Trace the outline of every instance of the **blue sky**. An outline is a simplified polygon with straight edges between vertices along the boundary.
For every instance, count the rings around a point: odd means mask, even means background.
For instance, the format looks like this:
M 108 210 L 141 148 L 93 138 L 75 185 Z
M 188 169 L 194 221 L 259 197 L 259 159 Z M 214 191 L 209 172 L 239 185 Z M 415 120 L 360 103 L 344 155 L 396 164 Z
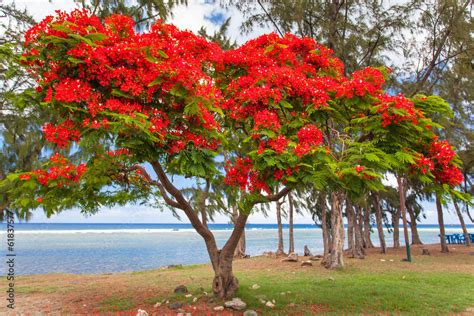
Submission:
M 242 21 L 242 15 L 235 9 L 222 9 L 219 5 L 219 1 L 205 0 L 189 0 L 188 6 L 179 6 L 173 12 L 173 18 L 169 21 L 181 28 L 197 31 L 203 26 L 207 29 L 209 33 L 213 33 L 228 17 L 232 17 L 229 29 L 229 33 L 233 39 L 240 43 L 261 34 L 271 32 L 270 28 L 263 28 L 242 36 L 239 29 Z M 31 222 L 80 223 L 172 223 L 179 221 L 169 211 L 161 212 L 157 209 L 141 206 L 128 205 L 111 209 L 105 208 L 97 214 L 86 217 L 76 209 L 65 211 L 48 219 L 41 210 L 35 211 Z M 13 2 L 20 8 L 26 8 L 34 17 L 38 21 L 57 10 L 70 10 L 76 6 L 73 0 L 17 0 Z M 436 209 L 434 203 L 424 203 L 427 218 L 421 222 L 426 224 L 437 223 Z M 266 217 L 259 213 L 250 215 L 249 222 L 254 223 L 276 223 L 274 215 Z M 445 213 L 445 223 L 450 224 L 458 224 L 458 219 L 450 205 Z M 295 215 L 295 223 L 312 223 L 311 216 L 308 214 L 304 215 Z M 216 216 L 216 223 L 226 223 L 230 220 L 225 216 Z M 393 179 L 387 182 L 394 183 Z

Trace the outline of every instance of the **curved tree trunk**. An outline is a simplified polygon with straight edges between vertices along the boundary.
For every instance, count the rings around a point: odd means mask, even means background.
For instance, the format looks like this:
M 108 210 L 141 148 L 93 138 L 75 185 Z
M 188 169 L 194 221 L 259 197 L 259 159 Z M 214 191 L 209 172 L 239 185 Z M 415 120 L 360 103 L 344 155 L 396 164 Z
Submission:
M 418 230 L 417 227 L 417 217 L 415 213 L 412 208 L 407 208 L 410 218 L 410 224 L 412 239 L 412 245 L 421 245 L 423 244 L 419 236 Z
M 393 212 L 392 217 L 393 237 L 393 248 L 395 248 L 395 249 L 400 247 L 400 235 L 399 231 L 400 219 L 400 209 L 398 209 L 394 214 Z
M 445 229 L 444 224 L 443 211 L 441 202 L 440 198 L 438 194 L 436 194 L 436 203 L 438 219 L 438 223 L 440 231 L 440 238 L 441 252 L 444 253 L 450 252 L 445 238 Z
M 377 227 L 379 238 L 380 241 L 381 253 L 386 254 L 387 252 L 386 248 L 386 244 L 383 229 L 382 216 L 382 212 L 380 206 L 380 200 L 378 192 L 373 192 L 374 203 L 376 220 Z
M 283 234 L 282 223 L 281 208 L 282 204 L 278 201 L 276 203 L 276 211 L 278 230 L 278 247 L 276 253 L 277 256 L 281 256 L 284 255 L 284 247 Z
M 332 242 L 331 249 L 328 260 L 325 264 L 326 268 L 333 269 L 340 268 L 344 267 L 343 257 L 344 235 L 343 218 L 342 210 L 341 206 L 342 194 L 333 192 L 331 195 L 331 215 L 332 237 Z
M 370 210 L 367 206 L 366 208 L 360 208 L 363 210 L 364 220 L 364 231 L 365 247 L 366 249 L 370 248 L 374 248 L 374 246 L 371 240 L 370 236 L 371 232 L 370 215 Z
M 465 245 L 469 247 L 471 244 L 470 237 L 465 224 L 464 219 L 457 203 L 455 199 L 453 197 L 453 203 L 462 228 L 465 239 Z
M 246 248 L 245 233 L 245 229 L 244 229 L 237 245 L 234 251 L 234 258 L 244 258 L 246 255 Z M 233 206 L 232 209 L 232 223 L 235 225 L 239 216 L 237 206 Z
M 346 208 L 346 213 L 348 217 L 348 223 L 352 222 L 352 226 L 353 242 L 352 247 L 350 251 L 350 256 L 354 258 L 361 259 L 365 259 L 365 252 L 363 248 L 363 242 L 360 231 L 358 227 L 356 215 L 354 211 L 354 207 L 349 199 L 345 202 L 347 203 Z M 349 229 L 348 230 L 348 234 L 350 234 Z
M 294 210 L 293 205 L 293 201 L 291 197 L 291 194 L 288 194 L 289 214 L 289 248 L 288 252 L 289 254 L 294 253 L 295 250 L 294 245 L 294 237 L 293 220 L 293 216 Z
M 322 263 L 326 261 L 328 259 L 330 246 L 329 235 L 329 233 L 327 223 L 327 212 L 325 196 L 323 193 L 319 193 L 318 199 L 319 209 L 320 207 L 322 213 L 321 216 L 321 224 L 323 240 L 323 258 Z

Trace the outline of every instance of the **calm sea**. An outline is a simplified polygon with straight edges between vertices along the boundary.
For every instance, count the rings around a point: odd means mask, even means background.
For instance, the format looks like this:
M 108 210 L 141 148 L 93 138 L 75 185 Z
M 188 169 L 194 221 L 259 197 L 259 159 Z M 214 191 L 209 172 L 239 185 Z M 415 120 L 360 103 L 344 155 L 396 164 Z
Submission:
M 15 223 L 15 242 L 16 262 L 15 269 L 17 274 L 70 273 L 103 273 L 146 270 L 172 264 L 196 264 L 209 262 L 204 242 L 189 224 L 79 224 Z M 277 246 L 277 224 L 249 224 L 246 226 L 247 254 L 257 255 L 267 251 L 275 251 Z M 302 254 L 304 245 L 308 245 L 313 253 L 322 253 L 322 241 L 321 230 L 312 224 L 296 224 L 295 229 L 295 250 Z M 439 243 L 438 225 L 419 225 L 419 231 L 422 241 L 426 243 Z M 209 228 L 214 231 L 218 245 L 222 246 L 230 234 L 232 226 L 227 224 L 209 224 Z M 6 248 L 6 225 L 1 223 L 1 256 L 5 258 Z M 447 233 L 461 233 L 461 228 L 457 225 L 447 225 Z M 285 248 L 288 246 L 288 225 L 284 225 Z M 392 245 L 392 236 L 387 230 L 386 235 L 388 244 Z M 378 243 L 375 230 L 372 235 L 372 242 Z M 469 225 L 470 232 L 474 232 L 474 225 Z M 1 265 L 4 270 L 7 265 Z

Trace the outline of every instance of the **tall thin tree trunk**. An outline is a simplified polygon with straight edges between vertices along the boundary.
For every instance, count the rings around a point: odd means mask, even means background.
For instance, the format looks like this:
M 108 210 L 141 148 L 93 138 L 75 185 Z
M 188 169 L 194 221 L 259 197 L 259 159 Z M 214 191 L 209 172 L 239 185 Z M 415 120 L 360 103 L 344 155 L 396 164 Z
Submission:
M 453 196 L 453 203 L 457 214 L 462 228 L 465 239 L 465 245 L 469 247 L 471 244 L 470 237 L 465 224 L 464 219 L 460 210 L 459 206 Z
M 374 203 L 376 220 L 377 227 L 380 243 L 381 249 L 381 253 L 386 254 L 387 252 L 386 248 L 386 244 L 383 229 L 382 216 L 382 212 L 380 206 L 380 198 L 378 192 L 373 192 Z
M 364 222 L 364 231 L 365 247 L 366 249 L 370 248 L 374 248 L 374 246 L 371 240 L 370 236 L 371 232 L 370 215 L 370 210 L 367 206 L 366 208 L 363 208 Z
M 421 245 L 423 244 L 419 236 L 418 230 L 417 227 L 417 218 L 415 213 L 413 209 L 411 208 L 407 208 L 408 213 L 410 217 L 410 224 L 412 239 L 412 244 L 415 245 Z
M 400 247 L 400 235 L 399 231 L 400 219 L 400 209 L 398 209 L 394 214 L 393 212 L 392 217 L 393 237 L 393 248 L 397 249 L 398 248 Z
M 355 211 L 354 213 L 354 207 L 349 199 L 347 199 L 346 212 L 348 215 L 348 221 L 352 222 L 352 227 L 353 227 L 352 231 L 353 235 L 353 244 L 351 252 L 351 256 L 358 259 L 364 259 L 365 257 L 365 252 L 363 248 L 363 241 L 361 237 L 361 233 L 358 227 Z
M 404 179 L 401 177 L 397 176 L 397 179 L 399 192 L 400 210 L 402 218 L 404 231 L 405 246 L 406 246 L 407 261 L 411 262 L 411 254 L 409 238 L 408 233 L 407 221 L 406 217 L 405 198 L 406 193 L 405 190 Z
M 346 214 L 348 225 L 347 230 L 348 242 L 348 246 L 349 258 L 354 258 L 355 256 L 354 235 L 354 217 L 351 200 L 347 199 L 346 200 Z
M 329 243 L 329 234 L 327 224 L 327 215 L 326 198 L 324 193 L 320 192 L 318 196 L 318 203 L 322 213 L 321 216 L 321 224 L 323 240 L 323 246 L 324 250 L 323 255 L 323 262 L 327 260 L 328 258 L 330 246 Z
M 280 201 L 277 201 L 276 204 L 277 226 L 278 224 L 278 247 L 276 253 L 277 257 L 278 256 L 284 255 L 284 248 L 283 233 L 282 224 L 281 207 L 282 205 Z
M 343 258 L 344 236 L 343 217 L 341 203 L 342 197 L 342 193 L 333 192 L 331 195 L 331 215 L 332 237 L 332 245 L 328 260 L 325 265 L 329 269 L 343 268 L 344 266 Z
M 365 249 L 365 242 L 363 230 L 363 219 L 362 210 L 360 206 L 354 206 L 355 210 L 356 230 L 356 242 L 358 238 L 359 239 L 363 249 L 364 249 Z M 364 254 L 365 254 L 365 250 L 364 250 Z
M 441 252 L 444 253 L 450 252 L 445 238 L 445 229 L 444 224 L 443 211 L 442 207 L 441 200 L 438 194 L 436 194 L 436 203 L 438 218 L 438 223 L 440 231 L 440 236 Z
M 291 196 L 291 192 L 290 194 L 288 194 L 289 214 L 289 248 L 288 253 L 294 253 L 295 250 L 294 245 L 294 239 L 293 220 L 293 214 L 294 210 L 293 205 L 293 201 Z

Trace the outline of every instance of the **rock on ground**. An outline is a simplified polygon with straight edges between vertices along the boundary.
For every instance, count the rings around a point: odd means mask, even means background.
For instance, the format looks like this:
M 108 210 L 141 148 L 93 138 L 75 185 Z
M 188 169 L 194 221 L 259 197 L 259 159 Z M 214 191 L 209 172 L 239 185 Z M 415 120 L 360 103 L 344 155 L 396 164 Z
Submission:
M 148 316 L 148 313 L 144 310 L 138 309 L 138 311 L 136 315 L 137 316 Z
M 257 312 L 253 310 L 246 310 L 243 314 L 243 316 L 258 316 Z
M 215 311 L 223 311 L 224 310 L 224 306 L 217 306 L 212 309 Z
M 282 259 L 281 261 L 284 262 L 298 262 L 298 254 L 296 253 L 290 253 L 287 258 Z
M 234 298 L 230 301 L 228 301 L 224 303 L 224 305 L 227 309 L 228 308 L 235 310 L 242 310 L 246 308 L 247 306 L 248 305 L 239 298 Z
M 174 293 L 187 293 L 188 291 L 187 287 L 183 285 L 181 285 L 177 286 L 174 290 Z
M 313 266 L 312 262 L 310 261 L 303 261 L 301 265 L 303 267 L 309 266 Z

